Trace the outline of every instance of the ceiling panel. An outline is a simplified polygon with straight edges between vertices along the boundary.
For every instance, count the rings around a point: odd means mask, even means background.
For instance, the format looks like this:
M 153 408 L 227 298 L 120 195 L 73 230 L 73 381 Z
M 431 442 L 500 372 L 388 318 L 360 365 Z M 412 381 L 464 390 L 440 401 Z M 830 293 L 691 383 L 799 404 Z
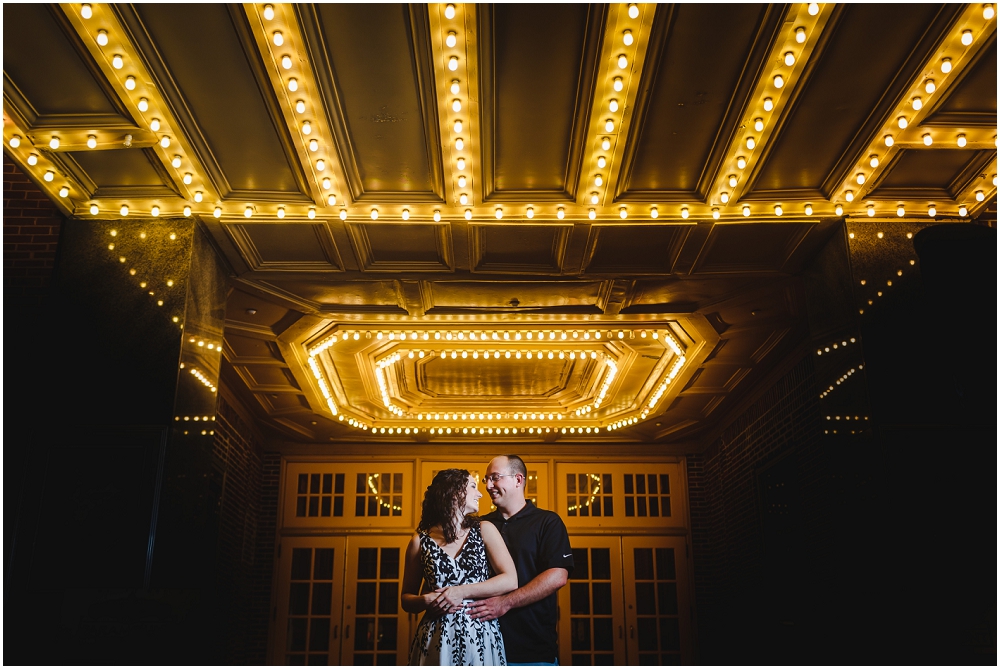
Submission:
M 977 61 L 969 66 L 962 76 L 962 80 L 950 90 L 939 106 L 923 121 L 922 125 L 996 126 L 997 98 L 997 54 L 996 33 L 992 33 L 990 45 L 983 48 L 977 56 Z
M 606 5 L 566 4 L 495 4 L 479 6 L 480 103 L 483 168 L 483 200 L 515 201 L 574 200 L 576 190 L 606 12 Z
M 258 362 L 265 360 L 269 362 L 280 363 L 284 361 L 276 345 L 272 342 L 256 338 L 227 333 L 225 341 L 228 346 L 227 353 L 231 353 L 234 358 L 248 361 L 252 359 Z
M 619 180 L 617 200 L 664 200 L 703 199 L 719 162 L 723 157 L 744 105 L 782 17 L 779 9 L 760 4 L 739 4 L 722 6 L 714 4 L 663 4 L 658 6 L 643 73 L 644 88 L 637 98 L 635 119 L 624 159 L 623 178 Z
M 113 150 L 69 152 L 63 154 L 63 164 L 93 191 L 91 197 L 165 197 L 178 195 L 178 189 L 151 149 L 117 149 Z
M 307 280 L 271 280 L 262 283 L 294 295 L 301 299 L 317 303 L 321 309 L 345 312 L 368 312 L 372 311 L 396 313 L 407 313 L 402 308 L 404 301 L 397 281 L 358 281 L 342 282 Z
M 470 225 L 471 263 L 473 271 L 502 273 L 521 272 L 556 274 L 560 273 L 567 243 L 572 225 L 519 225 Z
M 773 223 L 715 225 L 696 268 L 698 273 L 759 271 L 776 272 L 781 271 L 789 257 L 808 232 L 811 225 Z
M 421 388 L 439 400 L 462 400 L 471 401 L 476 397 L 514 398 L 527 400 L 548 398 L 565 389 L 571 376 L 580 376 L 587 363 L 579 364 L 575 361 L 554 359 L 541 361 L 536 364 L 512 364 L 504 359 L 479 360 L 471 364 L 461 359 L 434 358 L 421 367 L 420 374 L 422 378 Z
M 625 273 L 629 274 L 656 273 L 669 274 L 673 272 L 673 266 L 693 226 L 681 225 L 640 225 L 632 226 L 592 226 L 584 270 L 589 273 Z
M 805 73 L 787 114 L 750 177 L 744 199 L 772 199 L 797 192 L 803 197 L 825 197 L 842 179 L 843 173 L 852 168 L 858 152 L 863 150 L 904 87 L 908 86 L 952 16 L 960 10 L 960 5 L 912 4 L 902 12 L 897 4 L 845 4 L 842 11 L 832 17 L 813 56 L 812 68 Z M 886 30 L 891 30 L 893 39 L 886 39 Z
M 190 112 L 190 120 L 196 127 L 187 129 L 188 136 L 195 140 L 203 138 L 200 157 L 213 177 L 222 197 L 246 198 L 246 192 L 252 191 L 255 200 L 278 197 L 302 199 L 308 191 L 284 123 L 280 118 L 273 91 L 264 77 L 259 55 L 250 40 L 245 16 L 239 8 L 216 4 L 190 4 L 181 12 L 172 4 L 139 4 L 133 6 L 142 25 L 138 27 L 151 38 L 153 48 L 169 71 L 171 82 L 157 82 L 169 98 L 169 86 L 176 85 L 179 90 L 173 92 Z
M 417 271 L 440 271 L 453 269 L 451 230 L 449 224 L 418 224 L 374 223 L 370 224 L 349 224 L 348 228 L 359 263 L 365 271 L 385 271 L 394 272 Z
M 426 5 L 330 3 L 300 8 L 300 14 L 332 127 L 336 136 L 353 200 L 363 201 L 443 201 L 443 172 L 427 14 Z
M 239 249 L 244 259 L 252 269 L 287 271 L 338 271 L 342 269 L 338 251 L 326 224 L 286 223 L 225 224 L 225 229 Z
M 602 312 L 609 287 L 608 282 L 598 281 L 536 282 L 517 281 L 427 281 L 427 289 L 430 306 L 435 309 L 480 309 L 513 313 L 536 310 L 551 312 L 563 309 L 578 311 L 582 310 Z
M 965 149 L 901 149 L 891 164 L 886 167 L 871 192 L 871 197 L 884 198 L 923 197 L 953 199 L 974 178 L 978 177 L 981 169 L 996 155 L 993 151 Z

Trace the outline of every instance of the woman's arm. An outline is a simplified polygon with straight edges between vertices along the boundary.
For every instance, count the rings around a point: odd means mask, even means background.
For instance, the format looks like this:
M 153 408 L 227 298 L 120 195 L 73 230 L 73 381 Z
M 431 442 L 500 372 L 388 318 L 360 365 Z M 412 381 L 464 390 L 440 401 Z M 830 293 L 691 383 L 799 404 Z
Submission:
M 518 587 L 515 565 L 499 532 L 492 524 L 487 521 L 481 523 L 480 528 L 486 551 L 487 557 L 496 575 L 488 580 L 478 583 L 455 586 L 440 590 L 442 599 L 446 599 L 451 605 L 450 611 L 459 608 L 463 599 L 473 599 L 490 597 L 507 593 Z
M 420 593 L 423 578 L 422 567 L 420 559 L 420 538 L 418 534 L 414 534 L 406 549 L 404 560 L 404 571 L 401 592 L 401 606 L 407 613 L 419 613 L 423 611 L 428 611 L 433 614 L 440 615 L 446 612 L 449 607 L 446 601 L 441 601 L 440 593 L 432 592 Z

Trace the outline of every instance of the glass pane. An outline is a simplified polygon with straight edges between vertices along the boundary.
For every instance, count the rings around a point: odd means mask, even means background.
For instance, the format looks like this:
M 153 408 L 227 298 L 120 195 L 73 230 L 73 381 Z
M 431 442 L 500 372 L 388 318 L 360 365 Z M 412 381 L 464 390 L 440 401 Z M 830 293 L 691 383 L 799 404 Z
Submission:
M 332 494 L 332 488 L 333 474 L 323 474 L 322 483 L 322 492 L 325 494 Z
M 593 638 L 594 650 L 599 651 L 614 651 L 613 622 L 611 618 L 595 618 L 593 621 Z
M 380 475 L 380 492 L 385 493 L 391 493 L 392 475 L 385 473 Z
M 659 517 L 659 497 L 649 497 L 649 515 L 652 517 Z
M 661 500 L 662 510 L 661 508 L 661 513 L 663 517 L 671 517 L 671 506 L 669 497 L 662 497 Z
M 358 551 L 358 566 L 357 577 L 360 579 L 376 579 L 377 570 L 378 548 L 360 548 Z
M 567 494 L 576 494 L 576 476 L 573 474 L 567 474 Z
M 329 649 L 329 642 L 330 622 L 330 618 L 315 618 L 311 620 L 310 630 L 309 645 L 309 651 L 325 651 Z
M 636 493 L 642 495 L 646 493 L 646 480 L 644 475 L 640 474 L 636 476 Z
M 655 651 L 658 649 L 657 640 L 657 631 L 656 618 L 638 618 L 636 622 L 636 626 L 638 645 L 640 651 Z
M 571 610 L 571 614 L 590 614 L 590 600 L 588 583 L 570 583 Z
M 360 495 L 356 498 L 355 515 L 358 517 L 363 517 L 365 514 L 365 502 L 366 498 Z
M 376 664 L 379 666 L 396 666 L 397 664 L 396 653 L 381 653 L 377 655 L 377 659 Z
M 537 494 L 537 485 L 538 477 L 536 471 L 528 471 L 528 480 L 526 484 L 526 492 L 529 496 Z
M 612 474 L 602 474 L 602 489 L 605 494 L 613 494 L 612 483 Z
M 287 646 L 287 650 L 292 651 L 305 651 L 306 646 L 307 626 L 308 619 L 304 618 L 290 618 L 288 626 Z
M 378 614 L 383 614 L 394 615 L 397 613 L 398 585 L 396 582 L 380 582 Z
M 661 474 L 659 478 L 660 480 L 660 492 L 665 495 L 670 493 L 669 475 L 665 474 Z
M 344 486 L 345 478 L 343 473 L 337 473 L 335 477 L 335 485 L 334 490 L 336 494 L 344 494 Z
M 596 666 L 614 666 L 614 654 L 597 654 L 594 656 L 594 660 L 593 664 Z
M 331 611 L 332 584 L 328 583 L 317 583 L 313 585 L 313 593 L 311 611 L 312 615 L 330 615 Z
M 662 580 L 674 580 L 676 577 L 675 568 L 674 549 L 670 548 L 656 548 L 656 555 L 657 579 Z
M 579 512 L 580 516 L 585 517 L 589 517 L 590 513 L 589 498 L 581 498 L 582 501 L 579 507 Z
M 334 497 L 333 515 L 337 517 L 343 517 L 344 503 L 343 497 Z
M 625 497 L 625 515 L 628 517 L 634 517 L 635 513 L 634 497 Z
M 637 509 L 637 515 L 640 517 L 644 517 L 647 515 L 646 510 L 646 505 L 647 499 L 644 497 L 636 497 Z
M 653 474 L 648 475 L 649 492 L 654 495 L 658 493 L 657 476 Z
M 572 548 L 574 560 L 574 567 L 570 575 L 570 579 L 589 579 L 589 566 L 588 562 L 589 552 L 587 548 Z
M 356 595 L 356 610 L 357 614 L 375 614 L 375 605 L 377 584 L 373 582 L 366 582 L 364 583 L 358 583 Z
M 655 593 L 648 583 L 636 583 L 636 612 L 640 615 L 656 615 L 656 606 Z
M 611 572 L 610 549 L 606 548 L 595 548 L 591 550 L 592 564 L 592 578 L 595 580 L 610 580 L 611 576 Z
M 378 647 L 379 651 L 391 650 L 395 650 L 397 646 L 397 618 L 392 617 L 378 619 L 379 628 Z M 392 613 L 396 613 L 396 609 L 394 605 Z M 392 664 L 395 664 L 395 656 L 390 656 L 394 660 Z
M 289 615 L 305 615 L 308 613 L 309 591 L 309 583 L 293 583 L 290 585 L 289 598 Z
M 311 559 L 312 549 L 308 548 L 293 548 L 292 555 L 291 580 L 309 580 L 310 576 Z
M 306 509 L 307 497 L 297 497 L 296 512 L 296 517 L 306 517 Z
M 572 654 L 572 666 L 592 666 L 591 656 L 588 654 Z
M 612 615 L 611 583 L 592 583 L 593 597 L 593 606 L 595 614 Z
M 321 508 L 320 515 L 324 517 L 329 517 L 331 514 L 331 497 L 321 497 Z
M 319 514 L 319 497 L 309 497 L 309 508 L 308 515 L 311 517 L 317 517 Z
M 287 655 L 287 664 L 290 666 L 305 666 L 305 655 Z
M 572 632 L 572 638 L 571 649 L 575 651 L 583 650 L 587 651 L 591 650 L 590 627 L 590 618 L 572 618 L 571 622 Z
M 309 655 L 308 660 L 308 666 L 328 666 L 328 655 L 324 653 L 325 654 L 315 654 Z
M 353 666 L 372 666 L 374 662 L 374 654 L 362 653 L 355 653 L 353 659 Z
M 366 475 L 362 473 L 358 473 L 356 481 L 356 494 L 362 494 L 366 493 L 367 489 L 366 479 Z
M 591 506 L 591 511 L 593 516 L 597 517 L 601 516 L 601 496 L 596 496 Z
M 605 517 L 611 517 L 614 515 L 613 510 L 613 498 L 609 496 L 604 498 L 604 513 Z
M 380 578 L 385 579 L 394 579 L 398 578 L 399 570 L 399 548 L 383 548 L 381 551 L 381 559 Z
M 677 598 L 677 587 L 675 583 L 657 583 L 659 610 L 660 615 L 673 615 L 678 613 Z
M 402 473 L 394 473 L 392 480 L 392 493 L 402 493 L 403 481 L 403 477 Z
M 390 516 L 391 509 L 386 499 L 384 498 L 378 498 L 379 506 L 379 516 Z
M 661 665 L 666 666 L 681 666 L 681 658 L 679 653 L 674 654 L 665 654 L 661 655 Z
M 624 490 L 625 494 L 629 495 L 634 494 L 633 474 L 624 474 Z
M 314 494 L 318 494 L 320 491 L 320 474 L 312 474 L 310 478 L 310 493 Z
M 679 631 L 678 618 L 660 618 L 659 623 L 661 649 L 665 651 L 674 650 L 680 650 Z
M 314 571 L 314 580 L 332 580 L 333 572 L 334 549 L 328 548 L 317 548 Z
M 576 502 L 575 498 L 569 498 L 568 501 L 567 512 L 567 516 L 574 517 L 577 515 Z
M 368 497 L 367 506 L 367 516 L 372 517 L 377 516 L 377 502 L 376 497 L 372 496 Z
M 654 666 L 659 664 L 657 654 L 653 653 L 654 654 L 639 654 L 639 666 Z
M 297 492 L 300 494 L 304 494 L 307 492 L 308 480 L 308 475 L 303 473 L 298 475 L 298 485 Z
M 374 650 L 375 644 L 375 618 L 356 618 L 356 628 L 354 646 L 354 650 Z M 373 657 L 369 656 L 368 664 L 372 663 Z
M 394 495 L 392 498 L 392 516 L 401 516 L 402 499 L 403 499 L 401 495 Z
M 636 548 L 634 551 L 634 556 L 635 578 L 638 580 L 653 580 L 654 578 L 652 549 L 648 548 Z

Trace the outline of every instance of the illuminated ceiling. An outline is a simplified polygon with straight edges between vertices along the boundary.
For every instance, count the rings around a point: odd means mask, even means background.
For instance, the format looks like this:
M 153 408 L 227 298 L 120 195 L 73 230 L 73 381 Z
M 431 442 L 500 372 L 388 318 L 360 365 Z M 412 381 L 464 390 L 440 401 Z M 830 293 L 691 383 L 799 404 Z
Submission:
M 276 5 L 4 5 L 4 149 L 66 212 L 83 220 L 199 218 L 236 274 L 228 306 L 223 376 L 281 436 L 299 441 L 370 439 L 404 436 L 456 438 L 466 430 L 518 430 L 519 438 L 552 438 L 566 427 L 589 438 L 676 441 L 705 430 L 804 340 L 804 300 L 795 278 L 834 231 L 840 216 L 895 222 L 974 218 L 996 198 L 996 23 L 994 5 L 472 5 Z M 687 355 L 654 407 L 642 411 L 680 357 L 659 333 L 670 334 Z M 309 359 L 314 346 L 335 334 L 339 342 Z M 616 371 L 598 408 L 593 406 L 613 365 Z M 548 349 L 536 337 L 556 335 Z

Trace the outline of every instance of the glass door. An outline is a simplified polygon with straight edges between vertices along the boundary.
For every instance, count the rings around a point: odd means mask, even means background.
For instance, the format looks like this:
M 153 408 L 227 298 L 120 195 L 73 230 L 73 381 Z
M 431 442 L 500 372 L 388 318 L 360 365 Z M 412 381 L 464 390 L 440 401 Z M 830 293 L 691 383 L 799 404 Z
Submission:
M 560 665 L 625 665 L 626 660 L 621 559 L 621 541 L 619 537 L 570 536 L 575 565 L 570 575 L 568 585 L 559 590 L 559 639 Z
M 682 537 L 622 537 L 626 610 L 628 663 L 634 665 L 666 665 L 689 664 L 693 661 L 691 633 L 691 611 L 687 584 L 686 539 Z

